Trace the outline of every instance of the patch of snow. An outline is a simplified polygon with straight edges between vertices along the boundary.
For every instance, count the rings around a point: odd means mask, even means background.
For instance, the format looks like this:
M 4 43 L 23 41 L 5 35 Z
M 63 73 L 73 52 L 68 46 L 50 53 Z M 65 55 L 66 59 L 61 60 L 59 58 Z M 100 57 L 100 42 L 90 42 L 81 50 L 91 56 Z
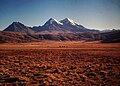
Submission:
M 63 25 L 63 24 L 55 19 L 51 18 L 50 20 L 50 24 L 53 24 L 51 23 L 56 22 L 58 24 Z
M 62 20 L 62 22 L 68 23 L 72 23 L 70 24 L 74 25 L 78 24 L 74 21 L 68 18 L 64 18 L 66 19 Z

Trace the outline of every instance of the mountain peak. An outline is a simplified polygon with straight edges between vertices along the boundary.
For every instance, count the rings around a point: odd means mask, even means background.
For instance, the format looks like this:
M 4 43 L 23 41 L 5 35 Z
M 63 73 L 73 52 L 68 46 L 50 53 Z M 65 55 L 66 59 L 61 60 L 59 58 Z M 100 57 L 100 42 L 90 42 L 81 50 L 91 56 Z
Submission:
M 77 23 L 71 19 L 67 18 L 64 19 L 60 21 L 60 22 L 64 24 L 69 24 L 76 25 Z
M 65 20 L 71 21 L 71 19 L 69 18 L 65 18 Z
M 48 20 L 54 20 L 55 21 L 57 19 L 51 18 Z
M 13 26 L 11 25 L 16 26 L 23 26 L 25 25 L 19 22 L 14 22 L 10 25 Z
M 14 22 L 11 24 L 23 24 L 19 22 L 18 22 Z
M 5 31 L 18 32 L 31 33 L 35 32 L 33 31 L 32 31 L 30 27 L 28 27 L 23 24 L 19 22 L 14 22 L 5 29 L 3 30 Z
M 45 27 L 46 26 L 56 23 L 57 24 L 64 25 L 62 23 L 53 18 L 51 18 L 45 23 Z

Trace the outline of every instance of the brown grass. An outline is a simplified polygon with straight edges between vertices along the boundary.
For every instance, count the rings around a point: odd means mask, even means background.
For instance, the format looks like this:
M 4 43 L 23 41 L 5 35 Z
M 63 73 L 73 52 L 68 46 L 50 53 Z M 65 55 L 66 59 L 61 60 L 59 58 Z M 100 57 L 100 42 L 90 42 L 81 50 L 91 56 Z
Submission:
M 27 85 L 27 86 L 34 85 L 32 86 L 43 85 L 64 85 L 68 86 L 72 85 L 87 86 L 92 85 L 99 86 L 110 86 L 112 83 L 112 86 L 116 86 L 120 85 L 120 43 L 108 44 L 85 42 L 74 42 L 76 41 L 70 42 L 63 42 L 43 41 L 41 42 L 27 43 L 9 44 L 11 43 L 0 44 L 0 85 L 10 85 L 10 86 L 14 85 L 18 85 L 22 86 Z

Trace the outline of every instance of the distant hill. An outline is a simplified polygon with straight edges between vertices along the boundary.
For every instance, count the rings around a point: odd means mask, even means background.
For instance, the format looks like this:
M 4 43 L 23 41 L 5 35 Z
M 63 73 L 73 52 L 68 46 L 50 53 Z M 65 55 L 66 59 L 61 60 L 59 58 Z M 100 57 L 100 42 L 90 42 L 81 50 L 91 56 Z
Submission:
M 0 31 L 0 43 L 14 42 L 28 42 L 37 41 L 37 40 L 27 34 L 19 32 L 14 32 L 4 31 Z
M 99 34 L 93 33 L 95 34 L 91 33 L 67 33 L 63 34 L 65 33 L 50 34 L 45 34 L 47 33 L 43 34 L 37 33 L 33 34 L 29 34 L 18 32 L 12 32 L 4 31 L 0 31 L 0 43 L 13 42 L 35 42 L 43 40 L 49 40 L 64 41 L 82 41 L 80 40 L 89 41 L 94 41 L 100 39 Z
M 29 34 L 18 32 L 1 31 L 0 31 L 0 43 L 13 42 L 35 42 L 43 40 L 49 40 L 64 41 L 101 41 L 103 43 L 113 43 L 120 42 L 120 31 L 116 31 L 104 33 L 93 33 L 89 32 L 73 33 L 39 33 Z
M 102 42 L 105 43 L 113 43 L 120 42 L 120 30 L 112 30 L 114 31 L 103 33 L 101 34 L 102 38 Z

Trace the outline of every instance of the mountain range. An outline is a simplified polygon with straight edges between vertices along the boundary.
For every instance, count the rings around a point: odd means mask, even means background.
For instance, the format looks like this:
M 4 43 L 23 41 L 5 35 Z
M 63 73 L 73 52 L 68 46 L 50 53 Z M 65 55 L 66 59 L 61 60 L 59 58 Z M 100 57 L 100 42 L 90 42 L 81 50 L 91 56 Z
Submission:
M 86 32 L 93 31 L 97 31 L 98 33 L 98 30 L 94 30 L 88 29 L 83 26 L 78 24 L 72 20 L 68 18 L 66 18 L 60 21 L 56 21 L 58 20 L 51 18 L 42 26 L 40 26 L 28 27 L 23 24 L 19 22 L 14 22 L 5 29 L 4 30 L 4 31 L 19 32 L 23 32 L 29 34 L 33 33 L 36 32 L 34 33 L 41 32 L 52 32 L 63 33 L 66 32 L 64 33 L 69 32 L 84 32 L 88 31 Z
M 30 27 L 26 26 L 23 24 L 19 22 L 14 22 L 2 31 L 0 31 L 0 43 L 9 42 L 30 42 L 44 40 L 49 40 L 66 41 L 79 41 L 83 40 L 86 41 L 96 41 L 107 42 L 105 43 L 110 42 L 120 42 L 120 31 L 118 30 L 111 31 L 107 32 L 102 32 L 102 33 L 98 30 L 93 29 L 89 29 L 81 25 L 80 25 L 74 21 L 68 18 L 66 18 L 60 21 L 55 20 L 57 19 L 50 18 L 44 25 L 40 26 L 36 26 Z

